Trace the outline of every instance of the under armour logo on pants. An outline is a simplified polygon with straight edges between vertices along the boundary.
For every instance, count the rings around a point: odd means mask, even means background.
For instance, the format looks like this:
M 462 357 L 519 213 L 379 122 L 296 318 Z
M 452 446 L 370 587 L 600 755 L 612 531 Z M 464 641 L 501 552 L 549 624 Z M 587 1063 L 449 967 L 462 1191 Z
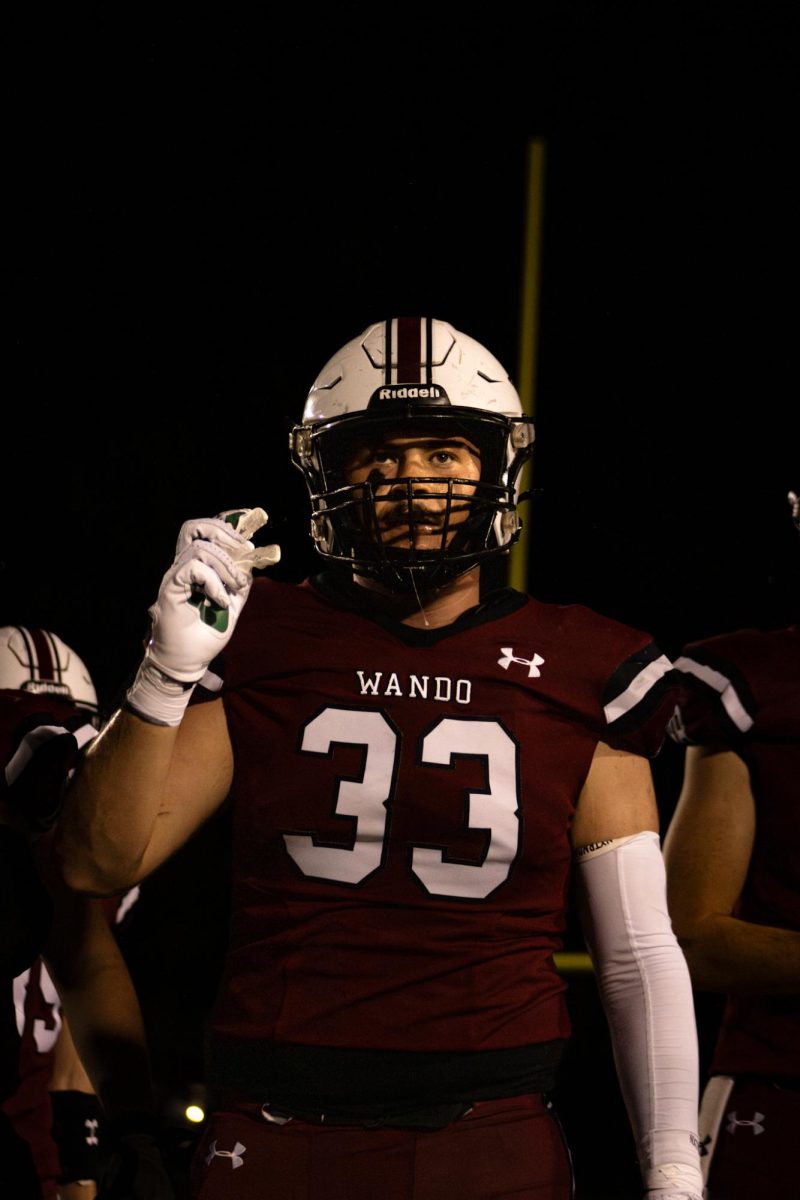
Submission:
M 727 1114 L 727 1132 L 732 1134 L 736 1131 L 737 1127 L 752 1127 L 754 1136 L 764 1132 L 764 1125 L 760 1122 L 763 1122 L 765 1114 L 755 1111 L 753 1120 L 743 1119 L 738 1119 L 735 1109 Z
M 243 1165 L 243 1160 L 242 1155 L 246 1151 L 246 1147 L 238 1141 L 235 1144 L 233 1150 L 218 1150 L 216 1140 L 210 1143 L 209 1153 L 205 1159 L 206 1165 L 209 1165 L 215 1157 L 230 1158 L 232 1162 L 232 1168 L 234 1170 Z

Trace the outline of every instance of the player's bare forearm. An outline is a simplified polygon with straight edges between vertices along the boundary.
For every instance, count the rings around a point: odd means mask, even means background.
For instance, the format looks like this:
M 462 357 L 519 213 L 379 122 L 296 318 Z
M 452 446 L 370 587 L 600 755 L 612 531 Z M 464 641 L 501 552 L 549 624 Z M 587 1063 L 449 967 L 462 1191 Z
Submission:
M 107 1114 L 112 1117 L 126 1111 L 147 1111 L 152 1105 L 149 1060 L 139 1002 L 121 952 L 99 901 L 83 896 L 70 896 L 54 896 L 68 913 L 63 919 L 58 915 L 43 955 L 57 987 L 73 1042 L 81 1063 Z M 70 1082 L 79 1090 L 86 1090 L 79 1078 Z M 70 1080 L 61 1080 L 60 1087 L 66 1087 Z
M 680 930 L 679 939 L 690 969 L 693 985 L 700 990 L 758 995 L 800 995 L 800 931 L 751 923 L 721 913 L 710 915 Z
M 690 968 L 694 987 L 710 991 L 789 995 L 800 993 L 800 930 L 752 922 L 735 915 L 749 871 L 756 834 L 756 808 L 748 768 L 739 755 L 725 747 L 691 747 L 687 750 L 682 792 L 665 839 L 664 849 L 669 883 L 668 895 L 672 922 Z
M 148 1111 L 153 1106 L 148 1052 L 139 1007 L 130 978 L 122 963 L 107 957 L 96 963 L 89 977 L 79 989 L 58 987 L 82 1061 L 107 1114 L 112 1117 L 128 1111 Z
M 65 1091 L 75 1091 L 92 1094 L 94 1090 L 74 1043 L 66 1014 L 62 1013 L 62 1027 L 54 1051 L 53 1065 L 49 1082 L 49 1089 L 54 1092 Z
M 102 1115 L 100 1138 L 108 1156 L 103 1174 L 102 1193 L 156 1200 L 174 1200 L 174 1192 L 157 1143 L 150 1066 L 143 1020 L 135 989 L 101 902 L 69 891 L 63 884 L 61 900 L 71 911 L 69 920 L 57 918 L 44 955 L 57 988 L 76 1048 L 101 1107 L 87 1110 Z M 59 1114 L 59 1134 L 68 1149 L 72 1133 L 85 1110 L 74 1090 L 53 1092 L 54 1111 Z M 66 1083 L 81 1083 L 72 1073 L 64 1079 Z
M 149 724 L 129 712 L 119 711 L 89 748 L 67 791 L 55 841 L 55 850 L 65 882 L 75 889 L 108 896 L 140 879 L 161 807 L 178 732 L 177 728 Z
M 141 880 L 172 855 L 223 802 L 231 785 L 233 762 L 222 702 L 218 700 L 188 709 L 179 726 L 156 725 L 125 711 L 119 711 L 87 751 L 67 794 L 56 840 L 56 852 L 64 880 L 75 889 L 98 895 L 114 894 Z

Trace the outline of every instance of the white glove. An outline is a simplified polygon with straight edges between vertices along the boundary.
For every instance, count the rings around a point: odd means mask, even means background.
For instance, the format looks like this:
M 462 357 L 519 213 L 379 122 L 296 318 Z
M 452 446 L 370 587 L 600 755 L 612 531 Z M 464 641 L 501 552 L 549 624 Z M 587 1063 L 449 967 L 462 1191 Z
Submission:
M 247 538 L 265 523 L 268 517 L 262 508 L 246 511 L 236 510 L 211 518 L 188 521 L 181 527 L 176 548 L 176 558 L 162 580 L 157 600 L 149 611 L 152 629 L 146 657 L 169 678 L 186 683 L 195 683 L 202 677 L 211 661 L 228 642 L 252 585 L 252 567 L 264 557 Z M 266 563 L 275 563 L 280 557 L 279 547 L 267 547 Z
M 252 586 L 252 568 L 272 565 L 280 559 L 280 548 L 274 545 L 257 549 L 248 537 L 267 522 L 267 515 L 261 507 L 249 510 L 231 510 L 214 517 L 186 521 L 179 532 L 175 560 L 163 577 L 156 602 L 150 607 L 151 633 L 146 653 L 136 678 L 127 695 L 127 705 L 144 718 L 158 724 L 179 725 L 195 684 L 202 678 L 208 666 L 229 641 Z

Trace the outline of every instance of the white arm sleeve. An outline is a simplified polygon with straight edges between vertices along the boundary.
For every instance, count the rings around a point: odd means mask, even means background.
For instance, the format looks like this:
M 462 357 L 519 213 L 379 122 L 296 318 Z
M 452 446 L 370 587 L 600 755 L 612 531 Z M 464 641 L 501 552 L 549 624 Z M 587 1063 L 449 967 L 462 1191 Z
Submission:
M 619 1084 L 634 1133 L 645 1190 L 656 1189 L 655 1195 L 702 1196 L 697 1133 L 698 1099 L 698 1044 L 691 982 L 686 962 L 672 929 L 666 901 L 666 878 L 659 836 L 652 831 L 576 851 L 579 902 L 584 934 L 595 969 L 600 998 L 608 1021 Z

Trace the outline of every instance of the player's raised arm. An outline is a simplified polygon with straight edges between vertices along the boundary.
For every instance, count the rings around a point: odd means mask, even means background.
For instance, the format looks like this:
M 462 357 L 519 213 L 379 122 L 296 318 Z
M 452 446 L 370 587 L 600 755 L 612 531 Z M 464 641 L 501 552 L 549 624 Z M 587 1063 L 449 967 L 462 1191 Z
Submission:
M 187 522 L 181 527 L 174 561 L 163 577 L 156 602 L 150 609 L 151 631 L 146 653 L 124 703 L 89 748 L 68 790 L 58 831 L 57 852 L 66 882 L 78 890 L 107 895 L 139 881 L 173 853 L 225 799 L 231 782 L 232 757 L 221 700 L 187 710 L 192 691 L 229 640 L 250 590 L 253 566 L 267 566 L 279 560 L 278 546 L 256 548 L 248 538 L 268 519 L 262 509 L 250 509 Z

